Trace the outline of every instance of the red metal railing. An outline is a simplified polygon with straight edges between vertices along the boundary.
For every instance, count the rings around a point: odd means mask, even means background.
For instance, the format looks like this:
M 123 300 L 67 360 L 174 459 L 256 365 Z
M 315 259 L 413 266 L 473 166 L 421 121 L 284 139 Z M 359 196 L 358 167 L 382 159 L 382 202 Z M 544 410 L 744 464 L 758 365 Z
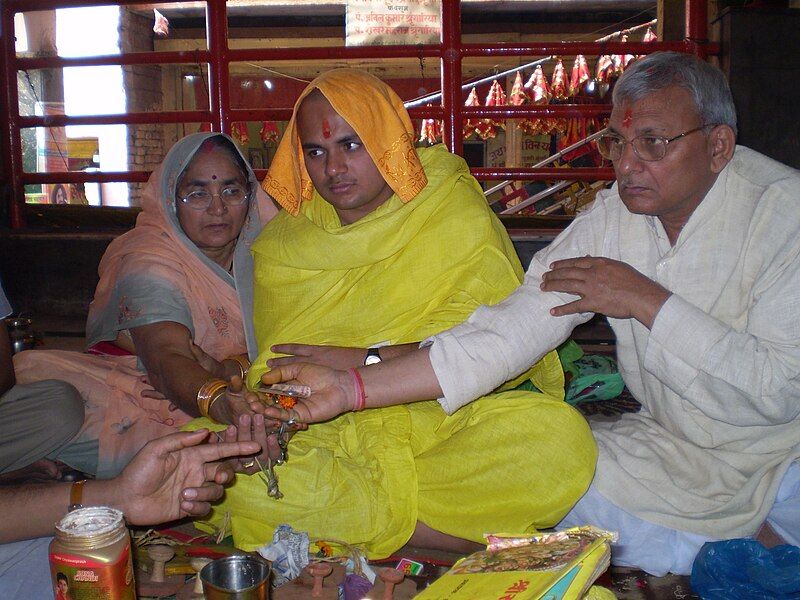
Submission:
M 719 49 L 707 43 L 707 0 L 686 0 L 686 39 L 678 42 L 629 43 L 607 42 L 598 43 L 573 42 L 524 44 L 462 44 L 461 39 L 461 16 L 459 0 L 442 0 L 442 37 L 439 45 L 232 49 L 228 47 L 226 0 L 206 0 L 207 50 L 135 53 L 84 58 L 17 58 L 14 40 L 14 13 L 88 6 L 141 4 L 141 0 L 94 1 L 76 0 L 5 0 L 2 5 L 3 57 L 6 67 L 0 75 L 0 84 L 5 84 L 8 117 L 0 148 L 0 155 L 8 166 L 12 197 L 9 213 L 12 228 L 23 227 L 24 185 L 34 183 L 145 182 L 150 171 L 104 172 L 53 172 L 25 173 L 22 167 L 21 128 L 84 125 L 210 122 L 214 130 L 230 133 L 231 123 L 241 121 L 288 120 L 292 108 L 270 109 L 231 109 L 229 86 L 229 67 L 232 62 L 250 61 L 385 58 L 434 58 L 441 61 L 442 100 L 439 106 L 413 108 L 409 111 L 413 119 L 434 118 L 444 121 L 444 141 L 453 152 L 463 153 L 462 119 L 472 117 L 575 117 L 606 116 L 610 110 L 609 106 L 570 104 L 542 106 L 464 107 L 462 99 L 462 61 L 463 57 L 628 54 L 646 54 L 661 50 L 676 50 L 704 56 Z M 85 116 L 46 115 L 42 116 L 20 116 L 16 73 L 21 70 L 86 66 L 152 64 L 207 63 L 209 75 L 210 110 L 204 110 Z M 563 170 L 552 168 L 473 168 L 476 178 L 488 180 L 512 179 L 541 180 L 563 178 Z M 614 179 L 613 170 L 606 168 L 574 168 L 569 171 L 571 180 Z M 159 0 L 163 4 L 177 3 L 181 0 Z

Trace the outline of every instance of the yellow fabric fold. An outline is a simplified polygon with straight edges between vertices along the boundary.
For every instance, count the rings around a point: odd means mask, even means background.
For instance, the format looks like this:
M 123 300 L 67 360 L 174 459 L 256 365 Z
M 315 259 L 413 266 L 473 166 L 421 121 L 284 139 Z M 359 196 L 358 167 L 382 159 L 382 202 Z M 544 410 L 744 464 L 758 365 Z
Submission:
M 306 170 L 295 118 L 301 103 L 314 89 L 319 89 L 337 112 L 347 121 L 358 135 L 384 179 L 403 202 L 411 201 L 427 184 L 425 174 L 414 149 L 414 128 L 402 101 L 388 85 L 366 72 L 353 69 L 336 69 L 326 72 L 311 82 L 295 103 L 293 114 L 277 149 L 262 187 L 271 196 L 291 215 L 297 215 L 303 202 L 312 200 L 313 186 Z
M 411 203 L 405 204 L 395 195 L 377 209 L 354 224 L 342 226 L 333 207 L 321 198 L 303 205 L 297 218 L 282 212 L 267 225 L 252 247 L 255 262 L 254 287 L 255 332 L 260 353 L 248 372 L 248 385 L 253 388 L 266 370 L 266 360 L 274 356 L 268 348 L 276 343 L 308 343 L 367 347 L 382 343 L 400 344 L 419 341 L 464 321 L 479 305 L 499 302 L 518 286 L 524 273 L 512 245 L 500 221 L 493 215 L 463 160 L 440 146 L 418 151 L 430 183 Z M 563 375 L 555 355 L 540 363 L 546 376 L 538 377 L 537 387 L 558 398 L 563 394 Z

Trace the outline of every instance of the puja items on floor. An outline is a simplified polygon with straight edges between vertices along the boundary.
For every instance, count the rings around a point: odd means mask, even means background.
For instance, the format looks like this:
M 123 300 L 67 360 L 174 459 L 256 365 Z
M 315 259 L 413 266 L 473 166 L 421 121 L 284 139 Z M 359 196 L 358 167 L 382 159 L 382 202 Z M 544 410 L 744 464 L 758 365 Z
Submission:
M 272 563 L 273 581 L 273 600 L 285 600 L 315 598 L 335 600 L 400 600 L 415 597 L 416 587 L 412 582 L 404 582 L 405 571 L 392 568 L 373 569 L 359 549 L 346 543 L 333 540 L 321 540 L 311 541 L 307 533 L 295 531 L 288 525 L 281 525 L 276 530 L 270 543 L 256 550 L 260 555 Z
M 203 597 L 210 599 L 219 599 L 266 600 L 269 596 L 269 583 L 271 568 L 268 562 L 259 557 L 247 554 L 230 556 L 212 561 L 200 570 L 198 577 L 200 581 Z

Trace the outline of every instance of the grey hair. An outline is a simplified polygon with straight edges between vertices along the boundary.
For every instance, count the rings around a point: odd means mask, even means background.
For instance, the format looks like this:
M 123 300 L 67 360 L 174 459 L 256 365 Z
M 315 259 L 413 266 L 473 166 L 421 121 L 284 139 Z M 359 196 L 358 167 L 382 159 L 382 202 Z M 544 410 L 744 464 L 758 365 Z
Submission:
M 703 124 L 722 124 L 730 126 L 736 135 L 737 129 L 736 110 L 728 83 L 724 75 L 718 68 L 690 54 L 675 52 L 656 52 L 632 63 L 624 72 L 616 83 L 613 92 L 613 103 L 617 106 L 638 101 L 650 94 L 668 87 L 677 86 L 684 89 L 691 94 L 698 114 Z

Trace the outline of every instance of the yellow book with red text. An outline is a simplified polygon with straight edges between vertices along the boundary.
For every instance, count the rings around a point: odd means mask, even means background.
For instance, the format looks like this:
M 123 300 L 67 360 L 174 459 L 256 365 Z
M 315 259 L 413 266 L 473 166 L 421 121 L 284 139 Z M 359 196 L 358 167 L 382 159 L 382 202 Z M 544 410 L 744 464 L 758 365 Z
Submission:
M 421 600 L 569 600 L 582 598 L 599 575 L 607 569 L 610 563 L 610 541 L 614 538 L 613 534 L 591 527 L 579 527 L 552 534 L 511 536 L 505 535 L 486 537 L 500 540 L 500 544 L 490 542 L 486 550 L 475 553 L 460 560 L 451 569 L 414 598 Z

